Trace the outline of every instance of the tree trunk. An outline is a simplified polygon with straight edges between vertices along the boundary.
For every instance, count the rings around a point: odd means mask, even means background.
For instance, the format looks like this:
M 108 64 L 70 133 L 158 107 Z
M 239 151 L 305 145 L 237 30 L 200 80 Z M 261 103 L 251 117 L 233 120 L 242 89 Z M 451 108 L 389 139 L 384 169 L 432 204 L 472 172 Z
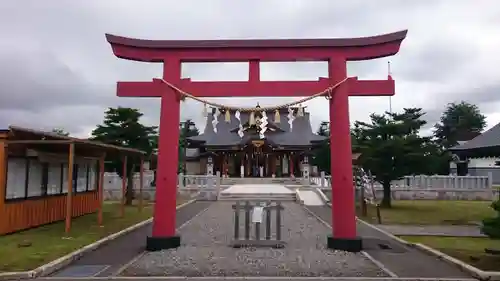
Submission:
M 126 196 L 126 200 L 125 204 L 128 205 L 132 205 L 134 197 L 134 180 L 133 182 L 134 176 L 134 171 L 135 165 L 132 165 L 132 169 L 131 170 L 127 172 L 127 181 Z
M 391 208 L 391 182 L 389 181 L 385 181 L 382 183 L 383 187 L 383 198 L 381 203 L 381 207 L 386 208 Z

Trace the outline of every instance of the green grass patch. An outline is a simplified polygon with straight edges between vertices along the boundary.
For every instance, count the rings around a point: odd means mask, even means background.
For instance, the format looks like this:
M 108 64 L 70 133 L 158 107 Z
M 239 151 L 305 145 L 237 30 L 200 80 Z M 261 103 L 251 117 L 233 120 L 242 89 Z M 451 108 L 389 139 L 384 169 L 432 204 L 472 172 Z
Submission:
M 423 225 L 464 225 L 473 224 L 481 221 L 485 218 L 494 216 L 495 214 L 492 208 L 490 208 L 491 202 L 487 201 L 463 201 L 441 200 L 399 200 L 393 202 L 393 206 L 389 209 L 380 209 L 383 224 Z M 376 211 L 375 207 L 368 205 L 368 215 L 365 217 L 361 215 L 358 207 L 358 216 L 362 219 L 372 223 L 377 223 Z
M 65 237 L 64 230 L 64 221 L 54 223 L 12 234 L 0 236 L 0 272 L 17 271 L 23 271 L 30 270 L 56 259 L 80 248 L 149 218 L 153 216 L 153 205 L 145 203 L 143 211 L 139 212 L 137 206 L 127 206 L 125 209 L 125 216 L 120 219 L 120 205 L 116 203 L 107 203 L 103 205 L 103 227 L 97 226 L 97 214 L 91 214 L 72 219 L 71 237 Z M 179 205 L 187 201 L 187 198 L 179 198 L 177 204 Z
M 500 250 L 500 240 L 494 240 L 487 238 L 452 237 L 420 236 L 399 236 L 405 240 L 414 243 L 421 243 L 433 248 L 482 270 L 491 271 L 500 271 L 500 255 L 491 255 L 484 252 L 484 248 L 488 248 Z

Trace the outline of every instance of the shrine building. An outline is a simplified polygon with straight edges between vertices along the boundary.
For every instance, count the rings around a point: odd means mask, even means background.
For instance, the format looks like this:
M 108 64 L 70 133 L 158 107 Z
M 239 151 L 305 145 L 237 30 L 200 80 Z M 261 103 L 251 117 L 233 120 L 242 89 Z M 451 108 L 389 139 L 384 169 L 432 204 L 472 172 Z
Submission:
M 218 113 L 215 108 L 207 117 L 204 132 L 200 135 L 188 138 L 187 142 L 188 148 L 186 155 L 186 174 L 218 174 L 230 177 L 302 177 L 304 171 L 317 173 L 310 163 L 312 150 L 319 146 L 328 138 L 313 133 L 310 121 L 310 113 L 301 108 L 284 108 L 274 111 L 258 112 L 241 112 L 238 119 L 232 114 Z M 265 133 L 260 131 L 263 114 L 268 118 Z

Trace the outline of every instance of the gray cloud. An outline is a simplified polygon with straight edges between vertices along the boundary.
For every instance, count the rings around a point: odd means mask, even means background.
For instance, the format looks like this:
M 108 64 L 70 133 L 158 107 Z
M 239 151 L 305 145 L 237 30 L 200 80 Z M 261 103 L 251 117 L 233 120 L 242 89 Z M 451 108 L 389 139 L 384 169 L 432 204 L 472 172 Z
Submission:
M 342 1 L 318 0 L 313 2 L 304 0 L 289 1 L 279 0 L 232 1 L 228 0 L 200 1 L 69 1 L 49 1 L 22 0 L 0 2 L 0 34 L 4 40 L 0 44 L 0 126 L 15 124 L 36 128 L 63 127 L 75 134 L 86 135 L 101 120 L 106 107 L 119 105 L 139 108 L 145 113 L 146 123 L 157 124 L 160 113 L 158 99 L 128 99 L 116 97 L 116 81 L 149 80 L 162 74 L 161 65 L 124 61 L 114 57 L 103 33 L 111 33 L 131 37 L 158 39 L 280 38 L 341 37 L 367 36 L 409 28 L 409 33 L 398 55 L 392 58 L 349 64 L 349 75 L 356 75 L 363 79 L 384 79 L 387 74 L 387 60 L 391 61 L 393 76 L 397 82 L 397 95 L 392 99 L 393 109 L 398 110 L 404 107 L 424 107 L 431 125 L 438 118 L 446 103 L 461 99 L 478 104 L 485 113 L 494 114 L 496 109 L 493 105 L 500 101 L 496 95 L 499 86 L 495 75 L 496 67 L 500 61 L 497 51 L 500 46 L 500 40 L 490 35 L 498 33 L 500 8 L 495 1 L 481 0 L 481 5 L 463 0 L 419 1 L 386 0 L 382 1 Z M 326 74 L 325 64 L 264 65 L 262 72 L 263 79 L 315 79 Z M 220 79 L 239 80 L 246 78 L 246 66 L 218 65 L 208 66 L 185 65 L 183 75 L 200 80 Z M 388 109 L 388 97 L 372 98 L 351 98 L 351 120 L 366 120 L 370 112 L 381 112 Z M 312 116 L 313 127 L 328 119 L 328 106 L 324 99 L 316 99 L 307 104 Z M 278 104 L 293 98 L 238 99 L 224 98 L 216 101 L 233 105 Z M 202 127 L 201 105 L 191 100 L 182 104 L 181 118 L 192 118 Z

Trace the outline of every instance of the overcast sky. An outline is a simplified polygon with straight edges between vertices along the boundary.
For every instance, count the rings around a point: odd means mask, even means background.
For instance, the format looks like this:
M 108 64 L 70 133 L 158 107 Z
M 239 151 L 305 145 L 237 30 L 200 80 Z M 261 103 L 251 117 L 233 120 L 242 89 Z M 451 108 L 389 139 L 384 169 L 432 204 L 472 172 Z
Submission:
M 178 39 L 325 38 L 369 36 L 409 29 L 408 35 L 396 57 L 353 63 L 348 66 L 349 75 L 365 79 L 385 79 L 387 75 L 387 61 L 391 61 L 392 74 L 396 82 L 396 96 L 392 98 L 393 112 L 408 107 L 422 107 L 428 113 L 426 118 L 431 124 L 436 122 L 447 103 L 462 100 L 477 104 L 488 117 L 488 128 L 500 121 L 500 6 L 497 0 L 413 0 L 344 1 L 322 0 L 200 0 L 168 1 L 82 0 L 48 1 L 2 0 L 0 6 L 0 128 L 10 124 L 48 130 L 55 127 L 63 128 L 76 136 L 85 137 L 102 119 L 106 107 L 127 106 L 136 107 L 145 113 L 145 123 L 156 125 L 159 121 L 159 100 L 140 98 L 116 98 L 116 81 L 148 81 L 162 74 L 161 65 L 127 61 L 115 58 L 104 36 L 105 33 L 148 39 Z M 326 63 L 295 63 L 277 65 L 263 64 L 261 71 L 262 78 L 268 80 L 316 79 L 320 76 L 326 76 Z M 198 80 L 242 80 L 247 78 L 248 65 L 244 64 L 184 65 L 183 76 Z M 386 97 L 350 98 L 350 120 L 367 120 L 370 113 L 388 110 L 390 100 Z M 328 120 L 328 106 L 322 97 L 307 103 L 315 129 L 322 120 Z M 277 104 L 289 101 L 294 98 L 240 99 L 216 99 L 229 105 Z M 191 118 L 202 128 L 201 105 L 192 100 L 182 104 L 181 119 Z

